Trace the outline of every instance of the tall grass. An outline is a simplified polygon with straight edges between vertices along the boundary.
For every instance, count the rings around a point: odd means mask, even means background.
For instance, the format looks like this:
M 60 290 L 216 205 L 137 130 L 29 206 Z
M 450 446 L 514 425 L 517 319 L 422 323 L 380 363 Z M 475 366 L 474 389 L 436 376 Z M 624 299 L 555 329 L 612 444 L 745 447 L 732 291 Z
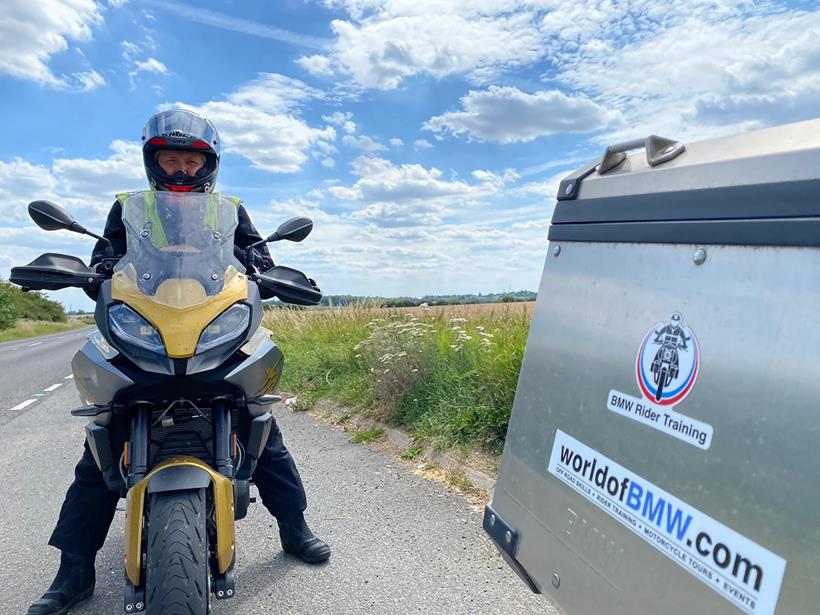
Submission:
M 278 309 L 267 313 L 265 323 L 286 355 L 283 388 L 298 393 L 304 406 L 311 406 L 318 397 L 330 398 L 345 404 L 368 410 L 387 422 L 411 428 L 418 436 L 444 447 L 458 446 L 479 447 L 498 452 L 503 445 L 530 322 L 533 303 L 508 303 L 483 305 L 385 309 L 373 304 L 359 304 L 348 307 L 313 310 Z
M 3 342 L 64 332 L 87 326 L 94 323 L 93 319 L 77 320 L 69 320 L 66 322 L 60 322 L 38 321 L 21 319 L 16 322 L 14 327 L 4 330 L 0 334 L 0 342 Z

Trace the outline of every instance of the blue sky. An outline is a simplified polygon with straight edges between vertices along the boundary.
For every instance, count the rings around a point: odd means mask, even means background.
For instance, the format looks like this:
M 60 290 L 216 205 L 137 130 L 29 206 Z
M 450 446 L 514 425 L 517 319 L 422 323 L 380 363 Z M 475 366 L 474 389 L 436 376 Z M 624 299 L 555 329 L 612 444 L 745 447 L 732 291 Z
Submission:
M 274 246 L 276 262 L 304 269 L 332 294 L 407 295 L 537 289 L 546 249 L 546 235 L 559 178 L 602 152 L 607 143 L 656 134 L 690 141 L 816 117 L 820 108 L 820 13 L 815 2 L 610 0 L 289 0 L 273 2 L 207 2 L 144 0 L 4 0 L 0 9 L 0 114 L 5 119 L 0 158 L 0 275 L 48 250 L 88 256 L 93 242 L 76 234 L 40 232 L 26 216 L 26 203 L 42 197 L 64 204 L 86 227 L 101 230 L 115 192 L 145 187 L 139 141 L 144 120 L 163 106 L 187 106 L 213 119 L 225 147 L 217 189 L 243 199 L 261 233 L 268 233 L 289 216 L 306 215 L 315 219 L 315 233 L 302 244 Z M 91 307 L 80 291 L 61 291 L 52 295 L 71 307 Z

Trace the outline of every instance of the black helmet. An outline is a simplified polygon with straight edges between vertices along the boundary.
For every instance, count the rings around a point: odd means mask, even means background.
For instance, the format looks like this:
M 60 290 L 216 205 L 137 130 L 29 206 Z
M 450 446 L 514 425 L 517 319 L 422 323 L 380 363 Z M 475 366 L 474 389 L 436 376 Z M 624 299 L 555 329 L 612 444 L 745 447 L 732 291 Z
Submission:
M 682 321 L 682 317 L 680 313 L 676 312 L 671 315 L 670 320 L 671 324 L 676 327 L 680 326 Z
M 213 192 L 219 167 L 220 153 L 220 141 L 214 125 L 208 120 L 190 111 L 179 109 L 172 109 L 155 114 L 146 123 L 143 132 L 143 154 L 145 170 L 152 189 L 186 192 Z M 157 152 L 162 150 L 189 151 L 204 154 L 206 159 L 204 166 L 192 178 L 179 171 L 171 177 L 165 173 L 156 160 Z

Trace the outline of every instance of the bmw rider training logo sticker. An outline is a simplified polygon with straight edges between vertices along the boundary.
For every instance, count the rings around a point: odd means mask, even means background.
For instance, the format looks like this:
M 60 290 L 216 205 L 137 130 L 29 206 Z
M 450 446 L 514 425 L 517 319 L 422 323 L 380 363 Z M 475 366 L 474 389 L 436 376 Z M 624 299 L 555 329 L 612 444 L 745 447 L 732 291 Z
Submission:
M 713 432 L 712 426 L 676 412 L 674 408 L 686 399 L 695 386 L 701 367 L 700 348 L 694 332 L 684 324 L 682 314 L 674 311 L 666 322 L 658 322 L 646 333 L 638 349 L 635 366 L 638 386 L 642 396 L 637 398 L 615 390 L 610 391 L 606 406 L 609 410 L 645 424 L 704 450 L 710 448 Z
M 641 345 L 636 363 L 638 384 L 644 397 L 661 406 L 673 406 L 681 402 L 690 392 L 697 378 L 700 363 L 699 350 L 695 336 L 689 328 L 682 325 L 681 315 L 677 312 L 672 314 L 668 323 L 658 323 L 649 330 Z

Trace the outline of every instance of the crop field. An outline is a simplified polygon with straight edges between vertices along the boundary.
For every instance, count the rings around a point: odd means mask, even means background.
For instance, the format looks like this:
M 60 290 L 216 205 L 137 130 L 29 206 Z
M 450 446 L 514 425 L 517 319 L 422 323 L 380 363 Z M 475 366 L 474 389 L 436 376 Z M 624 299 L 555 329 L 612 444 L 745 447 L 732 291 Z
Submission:
M 332 399 L 391 424 L 407 427 L 418 437 L 442 448 L 455 446 L 498 453 L 502 449 L 528 333 L 534 302 L 382 309 L 374 304 L 306 310 L 285 308 L 268 310 L 263 321 L 286 356 L 281 389 L 298 394 L 300 408 L 309 409 L 318 398 Z

